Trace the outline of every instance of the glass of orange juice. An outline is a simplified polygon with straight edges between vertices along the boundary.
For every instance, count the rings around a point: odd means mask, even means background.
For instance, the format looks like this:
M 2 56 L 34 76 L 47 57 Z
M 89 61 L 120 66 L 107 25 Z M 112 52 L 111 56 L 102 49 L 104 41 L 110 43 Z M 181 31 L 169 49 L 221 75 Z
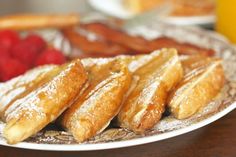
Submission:
M 236 0 L 217 0 L 217 7 L 216 12 L 217 16 L 216 29 L 219 33 L 221 33 L 227 37 L 234 43 L 236 43 Z

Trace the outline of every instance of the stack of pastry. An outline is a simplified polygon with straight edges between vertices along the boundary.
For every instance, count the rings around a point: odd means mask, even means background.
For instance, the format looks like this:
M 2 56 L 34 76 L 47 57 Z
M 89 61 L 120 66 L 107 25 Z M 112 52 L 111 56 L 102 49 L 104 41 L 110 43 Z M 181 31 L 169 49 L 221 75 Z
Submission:
M 105 129 L 116 115 L 119 126 L 133 131 L 141 135 L 155 126 L 160 120 L 164 111 L 168 107 L 175 117 L 179 119 L 187 118 L 199 111 L 211 101 L 220 91 L 224 83 L 224 75 L 221 63 L 221 60 L 202 56 L 188 56 L 180 59 L 175 49 L 163 49 L 155 51 L 148 55 L 126 56 L 119 56 L 111 58 L 90 59 L 76 60 L 61 66 L 47 66 L 38 68 L 30 71 L 25 74 L 7 82 L 0 84 L 1 95 L 0 96 L 0 114 L 1 118 L 6 124 L 3 134 L 9 144 L 13 144 L 17 143 L 33 135 L 50 123 L 56 121 L 63 126 L 65 130 L 71 133 L 78 142 L 82 142 L 98 134 Z
M 174 16 L 196 16 L 207 15 L 211 15 L 213 14 L 215 9 L 215 5 L 216 1 L 214 0 L 145 0 L 123 0 L 124 7 L 128 10 L 134 13 L 143 13 L 143 12 L 157 8 L 160 8 L 165 5 L 169 5 L 170 8 L 169 15 Z

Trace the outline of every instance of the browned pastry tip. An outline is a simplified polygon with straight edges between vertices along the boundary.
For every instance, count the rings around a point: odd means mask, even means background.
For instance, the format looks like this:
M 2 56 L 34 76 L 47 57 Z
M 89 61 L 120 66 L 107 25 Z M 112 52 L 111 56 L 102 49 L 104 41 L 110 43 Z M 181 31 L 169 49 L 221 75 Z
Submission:
M 167 93 L 169 91 L 181 80 L 182 76 L 182 69 L 177 53 L 176 49 L 162 49 L 162 50 L 154 52 L 150 54 L 151 60 L 147 61 L 144 65 L 137 69 L 133 73 L 133 78 L 137 78 L 133 80 L 134 88 L 124 102 L 123 106 L 118 116 L 118 120 L 120 124 L 120 126 L 131 130 L 137 133 L 143 133 L 147 130 L 151 129 L 160 119 L 163 112 L 164 112 L 165 108 Z
M 61 28 L 78 25 L 79 23 L 79 16 L 76 14 L 59 15 L 59 14 L 44 15 L 34 14 L 24 14 L 20 15 L 4 16 L 0 17 L 0 29 L 4 29 L 23 30 L 33 29 L 52 28 Z
M 47 75 L 52 75 L 50 74 L 55 72 L 53 71 L 57 71 L 57 66 L 53 65 L 47 65 L 45 66 L 41 66 L 33 69 L 29 71 L 24 74 L 10 80 L 4 83 L 1 83 L 0 86 L 0 92 L 1 90 L 0 97 L 0 116 L 1 120 L 5 122 L 5 111 L 6 111 L 8 107 L 10 107 L 13 102 L 18 99 L 22 98 L 35 89 L 40 86 L 47 81 Z
M 225 80 L 223 67 L 220 59 L 213 58 L 209 58 L 202 56 L 188 56 L 182 59 L 182 64 L 185 72 L 183 80 L 179 83 L 177 87 L 172 91 L 168 99 L 168 105 L 171 111 L 175 117 L 179 119 L 183 119 L 188 118 L 198 112 L 201 108 L 205 107 L 208 103 L 212 101 L 221 90 L 224 85 Z
M 125 63 L 115 60 L 111 61 L 111 60 L 100 62 L 99 61 L 87 65 L 85 68 L 88 72 L 89 80 L 89 86 L 78 99 L 63 115 L 61 124 L 65 127 L 65 129 L 72 133 L 75 139 L 80 142 L 84 141 L 94 136 L 105 129 L 113 118 L 113 117 L 117 115 L 120 108 L 122 100 L 129 87 L 131 80 L 131 76 Z
M 3 131 L 3 135 L 6 139 L 9 144 L 15 144 L 35 134 L 43 128 L 48 124 L 53 121 L 67 108 L 68 108 L 77 96 L 87 79 L 86 73 L 82 65 L 78 59 L 68 64 L 63 65 L 60 69 L 49 77 L 47 82 L 43 85 L 37 88 L 24 97 L 17 100 L 7 109 L 6 114 L 6 125 Z

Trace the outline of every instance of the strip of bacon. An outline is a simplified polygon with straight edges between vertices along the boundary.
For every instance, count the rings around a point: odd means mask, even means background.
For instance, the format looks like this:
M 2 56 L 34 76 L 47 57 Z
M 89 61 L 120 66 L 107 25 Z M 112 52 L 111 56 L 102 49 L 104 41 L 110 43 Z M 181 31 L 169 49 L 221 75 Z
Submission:
M 152 40 L 147 40 L 142 37 L 138 36 L 132 36 L 120 30 L 116 29 L 113 28 L 107 25 L 102 23 L 95 22 L 93 23 L 85 24 L 81 24 L 80 26 L 88 31 L 91 31 L 109 41 L 122 45 L 131 49 L 136 53 L 149 53 L 157 49 L 166 48 L 176 48 L 180 54 L 203 54 L 208 56 L 212 56 L 214 53 L 214 51 L 210 49 L 201 48 L 197 46 L 187 43 L 181 43 L 173 39 L 167 37 L 163 37 Z
M 79 49 L 82 50 L 84 56 L 93 56 L 108 57 L 117 55 L 122 54 L 127 54 L 130 50 L 118 44 L 112 42 L 99 40 L 90 40 L 85 36 L 84 36 L 74 29 L 70 28 L 66 29 L 63 29 L 62 32 L 64 35 L 71 43 L 73 45 Z

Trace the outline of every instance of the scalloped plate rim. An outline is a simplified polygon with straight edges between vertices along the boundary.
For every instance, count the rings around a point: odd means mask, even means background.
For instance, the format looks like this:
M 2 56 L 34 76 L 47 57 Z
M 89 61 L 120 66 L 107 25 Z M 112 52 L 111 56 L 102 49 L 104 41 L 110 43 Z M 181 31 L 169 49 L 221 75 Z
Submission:
M 13 145 L 11 145 L 7 144 L 5 140 L 0 140 L 0 145 L 12 147 L 16 148 L 20 148 L 38 150 L 59 151 L 88 151 L 101 150 L 119 148 L 134 146 L 144 144 L 155 142 L 170 138 L 184 134 L 195 130 L 205 126 L 221 118 L 226 115 L 230 112 L 236 109 L 236 102 L 234 102 L 226 108 L 212 116 L 197 123 L 191 125 L 187 127 L 172 131 L 160 134 L 153 135 L 151 136 L 128 140 L 122 141 L 118 141 L 105 143 L 89 144 L 43 144 L 31 143 L 23 142 Z

